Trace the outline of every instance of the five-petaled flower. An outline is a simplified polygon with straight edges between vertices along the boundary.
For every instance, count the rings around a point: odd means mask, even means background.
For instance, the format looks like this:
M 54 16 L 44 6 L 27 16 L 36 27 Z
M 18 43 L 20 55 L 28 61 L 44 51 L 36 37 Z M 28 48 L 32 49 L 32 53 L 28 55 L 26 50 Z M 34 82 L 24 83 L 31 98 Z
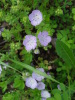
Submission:
M 29 20 L 30 20 L 32 25 L 35 26 L 40 24 L 43 19 L 42 17 L 42 13 L 38 10 L 33 10 L 31 14 L 29 16 Z
M 42 46 L 47 46 L 49 42 L 50 43 L 51 42 L 51 38 L 52 37 L 48 36 L 48 32 L 44 31 L 42 33 L 41 31 L 38 35 L 38 38 Z
M 39 90 L 44 90 L 45 88 L 45 84 L 42 82 L 38 82 L 37 87 L 35 87 Z
M 24 41 L 23 40 L 23 45 L 24 45 L 27 51 L 29 51 L 33 49 L 34 50 L 35 49 L 37 45 L 37 41 L 35 36 L 31 35 L 26 35 Z
M 25 83 L 27 87 L 31 87 L 29 88 L 34 89 L 37 87 L 37 82 L 34 78 L 30 77 L 29 76 L 26 80 L 26 83 Z

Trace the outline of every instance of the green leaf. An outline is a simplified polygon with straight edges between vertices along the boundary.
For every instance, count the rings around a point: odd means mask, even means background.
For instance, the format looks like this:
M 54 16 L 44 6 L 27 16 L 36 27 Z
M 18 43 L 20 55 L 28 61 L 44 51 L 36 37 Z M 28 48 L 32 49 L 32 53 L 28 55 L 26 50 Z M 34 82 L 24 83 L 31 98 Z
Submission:
M 0 87 L 2 88 L 2 92 L 6 92 L 5 91 L 7 88 L 7 82 L 5 80 L 4 82 L 0 82 Z
M 57 89 L 53 89 L 52 92 L 52 94 L 59 93 L 60 95 L 61 91 Z
M 64 60 L 67 65 L 71 67 L 71 66 L 75 67 L 75 58 L 72 51 L 66 44 L 59 40 L 57 40 L 56 43 L 56 51 L 59 56 Z
M 16 77 L 14 81 L 14 85 L 13 83 L 14 88 L 17 88 L 21 90 L 24 89 L 25 85 L 23 80 L 22 80 L 18 77 Z
M 72 13 L 75 14 L 75 8 L 72 8 Z
M 65 90 L 65 92 L 63 92 L 63 100 L 70 100 L 68 98 L 68 94 Z
M 55 100 L 62 100 L 61 97 L 62 96 L 58 93 L 54 93 L 56 94 L 54 96 Z
M 4 94 L 2 100 L 21 100 L 20 95 L 22 94 L 18 91 L 14 91 L 12 92 L 8 92 Z
M 9 93 L 7 93 L 3 96 L 2 100 L 14 100 L 13 95 Z
M 51 98 L 46 99 L 48 100 L 55 100 L 55 98 L 51 97 Z
M 62 83 L 60 83 L 60 86 L 61 90 L 65 91 L 65 85 Z

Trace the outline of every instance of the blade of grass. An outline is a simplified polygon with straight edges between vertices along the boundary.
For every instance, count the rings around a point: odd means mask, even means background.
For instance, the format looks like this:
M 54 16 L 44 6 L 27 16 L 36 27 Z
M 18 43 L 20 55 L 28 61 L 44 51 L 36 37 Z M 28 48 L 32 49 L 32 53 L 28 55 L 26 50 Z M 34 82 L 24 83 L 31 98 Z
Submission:
M 50 76 L 48 75 L 44 72 L 42 72 L 29 65 L 25 64 L 21 62 L 10 59 L 8 60 L 13 61 L 11 62 L 15 63 L 27 69 L 28 70 L 29 70 L 36 73 L 41 75 L 45 77 L 46 78 L 47 78 L 53 81 L 54 82 L 59 83 L 61 82 L 59 82 Z
M 4 66 L 8 67 L 18 72 L 18 73 L 22 74 L 20 71 L 8 65 L 1 61 L 0 60 L 0 64 Z

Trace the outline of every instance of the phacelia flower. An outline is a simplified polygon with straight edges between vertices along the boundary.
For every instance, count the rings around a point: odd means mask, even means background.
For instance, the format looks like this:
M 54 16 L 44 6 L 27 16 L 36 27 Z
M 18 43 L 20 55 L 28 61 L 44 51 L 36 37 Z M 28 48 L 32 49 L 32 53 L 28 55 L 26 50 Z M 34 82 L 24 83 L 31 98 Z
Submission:
M 29 51 L 36 48 L 37 44 L 37 41 L 35 36 L 30 35 L 26 35 L 24 41 L 23 40 L 23 45 L 24 45 L 27 51 Z
M 46 98 L 42 98 L 42 100 L 46 100 Z
M 43 98 L 47 98 L 51 97 L 51 94 L 46 90 L 42 90 L 41 93 L 41 97 Z
M 42 76 L 34 72 L 33 71 L 32 76 L 35 80 L 40 81 L 45 78 L 43 77 L 45 76 Z M 39 71 L 44 72 L 44 69 L 42 68 L 37 68 L 37 70 L 41 70 Z
M 44 31 L 42 33 L 41 31 L 38 35 L 38 38 L 42 46 L 47 46 L 49 42 L 50 43 L 51 42 L 51 38 L 52 37 L 48 36 L 48 32 Z
M 35 26 L 40 24 L 43 19 L 42 17 L 42 13 L 38 10 L 33 10 L 31 14 L 29 16 L 29 20 L 30 20 L 32 25 Z
M 39 90 L 44 90 L 45 88 L 45 84 L 42 82 L 38 82 L 37 87 L 35 87 Z
M 1 65 L 0 66 L 0 75 L 2 71 Z
M 31 87 L 29 88 L 34 89 L 37 87 L 37 82 L 34 78 L 30 77 L 29 76 L 26 80 L 26 83 L 25 83 L 27 87 Z
M 59 91 L 60 90 L 61 91 L 60 85 L 58 83 L 57 87 Z

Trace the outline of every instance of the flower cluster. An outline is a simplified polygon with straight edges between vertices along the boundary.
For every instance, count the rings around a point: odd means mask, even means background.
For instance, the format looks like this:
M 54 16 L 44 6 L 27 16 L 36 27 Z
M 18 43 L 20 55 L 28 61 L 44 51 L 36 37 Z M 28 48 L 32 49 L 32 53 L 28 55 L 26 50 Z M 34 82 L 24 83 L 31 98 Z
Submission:
M 32 73 L 32 77 L 28 77 L 26 80 L 26 86 L 29 87 L 33 89 L 38 88 L 36 89 L 41 90 L 45 88 L 45 84 L 43 82 L 39 82 L 44 79 L 44 77 L 34 72 Z M 44 69 L 42 68 L 36 68 L 42 72 L 44 72 Z
M 44 76 L 42 76 L 34 72 L 32 74 L 32 78 L 31 76 L 27 78 L 25 83 L 27 87 L 31 87 L 29 88 L 33 89 L 37 88 L 38 90 L 42 90 L 41 93 L 42 100 L 47 100 L 45 99 L 51 97 L 50 93 L 46 90 L 44 90 L 45 88 L 45 84 L 42 82 L 41 82 L 44 78 Z M 37 70 L 41 70 L 39 71 L 44 72 L 44 69 L 42 68 L 37 68 Z
M 23 45 L 24 45 L 27 51 L 34 50 L 36 48 L 37 44 L 37 40 L 35 36 L 31 35 L 26 35 L 24 41 L 23 40 Z M 38 10 L 33 10 L 31 14 L 29 16 L 29 20 L 30 20 L 32 25 L 35 26 L 40 24 L 43 19 L 42 17 L 42 13 Z M 38 35 L 39 42 L 40 42 L 42 46 L 47 46 L 49 42 L 50 43 L 51 42 L 51 38 L 52 37 L 48 36 L 48 32 L 44 31 L 42 33 L 41 31 Z M 38 51 L 34 51 L 35 54 L 38 54 L 40 52 Z
M 36 48 L 37 44 L 37 40 L 35 36 L 31 35 L 26 35 L 24 41 L 23 40 L 23 45 L 24 45 L 27 51 L 34 50 Z M 41 31 L 38 35 L 38 38 L 42 46 L 47 46 L 49 42 L 50 43 L 51 42 L 51 38 L 52 37 L 48 36 L 48 32 L 44 31 L 42 33 Z
M 29 20 L 30 20 L 32 25 L 35 26 L 40 24 L 43 19 L 42 17 L 42 13 L 38 10 L 33 10 L 31 14 L 29 16 Z

